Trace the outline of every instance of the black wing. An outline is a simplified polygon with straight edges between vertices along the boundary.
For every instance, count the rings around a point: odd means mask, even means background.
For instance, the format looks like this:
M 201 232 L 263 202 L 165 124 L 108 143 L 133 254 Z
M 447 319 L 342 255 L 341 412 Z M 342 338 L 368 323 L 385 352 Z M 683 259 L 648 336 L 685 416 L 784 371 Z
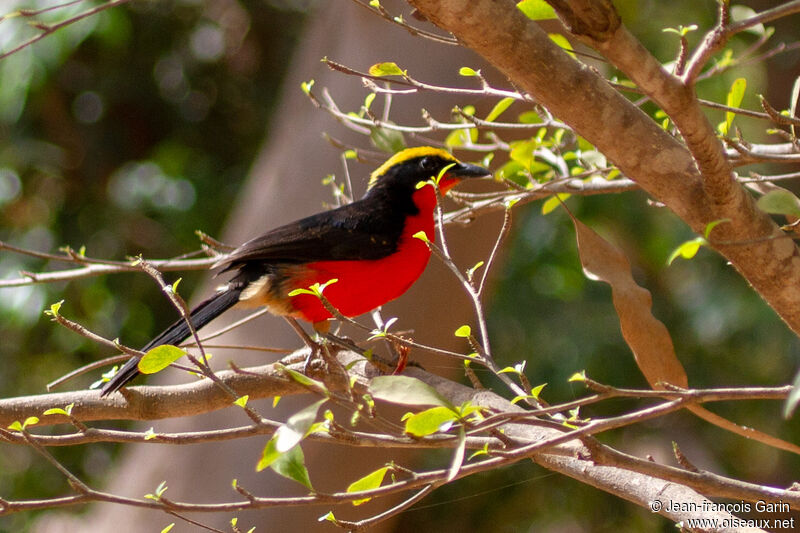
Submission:
M 371 260 L 386 257 L 395 251 L 404 225 L 404 215 L 386 207 L 380 199 L 369 197 L 329 211 L 316 214 L 274 229 L 241 245 L 214 267 L 223 267 L 223 272 L 253 262 L 293 264 L 326 260 Z

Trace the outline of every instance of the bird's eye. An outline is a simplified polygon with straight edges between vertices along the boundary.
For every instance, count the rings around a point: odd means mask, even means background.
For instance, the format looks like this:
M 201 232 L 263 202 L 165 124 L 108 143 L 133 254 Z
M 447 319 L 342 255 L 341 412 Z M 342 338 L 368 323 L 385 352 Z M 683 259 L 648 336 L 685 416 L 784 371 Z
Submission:
M 419 164 L 422 169 L 427 171 L 431 171 L 435 170 L 436 164 L 435 159 L 428 157 L 424 157 L 420 160 Z

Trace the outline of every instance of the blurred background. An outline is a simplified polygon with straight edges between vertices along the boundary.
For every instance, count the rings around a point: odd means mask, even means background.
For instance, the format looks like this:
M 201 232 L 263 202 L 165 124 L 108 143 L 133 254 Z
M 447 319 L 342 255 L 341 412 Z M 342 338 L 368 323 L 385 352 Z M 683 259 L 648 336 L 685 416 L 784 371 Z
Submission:
M 415 62 L 429 83 L 468 83 L 456 76 L 460 66 L 480 67 L 498 85 L 504 81 L 468 53 L 415 38 L 346 1 L 175 0 L 159 2 L 130 2 L 66 27 L 0 61 L 0 240 L 24 248 L 54 253 L 62 246 L 85 247 L 89 257 L 120 260 L 139 253 L 148 258 L 166 258 L 198 249 L 196 229 L 237 242 L 267 228 L 247 226 L 248 216 L 281 217 L 257 202 L 287 203 L 291 188 L 312 213 L 334 199 L 322 181 L 329 172 L 341 175 L 340 150 L 323 139 L 322 131 L 374 152 L 368 138 L 355 136 L 310 103 L 300 90 L 299 81 L 326 80 L 345 110 L 356 109 L 367 93 L 357 78 L 331 72 L 318 60 L 325 56 L 362 70 L 379 61 Z M 646 195 L 636 192 L 612 196 L 572 197 L 567 204 L 579 218 L 626 251 L 638 282 L 653 293 L 655 315 L 667 324 L 693 387 L 773 386 L 789 383 L 798 368 L 798 340 L 722 258 L 704 249 L 694 259 L 665 265 L 671 250 L 694 235 L 670 211 L 648 205 Z M 488 304 L 493 347 L 502 365 L 527 360 L 526 374 L 533 384 L 548 383 L 543 396 L 552 404 L 584 395 L 583 387 L 566 379 L 580 369 L 598 381 L 621 387 L 647 386 L 620 334 L 607 286 L 583 278 L 570 221 L 559 209 L 545 217 L 535 203 L 515 210 L 512 234 L 494 271 Z M 85 339 L 51 323 L 41 312 L 52 303 L 64 299 L 63 313 L 92 330 L 132 346 L 142 345 L 174 318 L 174 311 L 148 276 L 127 274 L 0 290 L 0 397 L 42 393 L 46 383 L 74 368 L 111 354 Z M 470 477 L 440 489 L 386 527 L 386 531 L 672 531 L 675 526 L 645 510 L 523 461 L 512 468 Z M 684 413 L 600 436 L 600 440 L 628 452 L 670 463 L 672 440 L 699 467 L 753 482 L 785 487 L 796 481 L 800 459 L 725 433 Z M 677 37 L 661 29 L 697 23 L 702 31 L 715 23 L 716 2 L 617 0 L 624 22 L 662 62 L 677 54 Z M 743 107 L 758 109 L 757 93 L 779 109 L 788 108 L 791 85 L 800 72 L 797 49 L 723 73 L 697 87 L 702 97 L 722 102 L 734 78 L 749 80 Z M 59 496 L 70 492 L 63 477 L 28 448 L 0 444 L 0 497 L 10 500 Z M 710 406 L 716 413 L 791 441 L 800 442 L 800 422 L 781 419 L 779 402 L 743 402 Z M 127 451 L 112 444 L 53 450 L 69 469 L 96 486 L 106 482 Z M 0 279 L 65 267 L 60 264 L 0 251 Z M 442 118 L 454 103 L 490 109 L 494 102 L 448 99 L 428 104 L 412 99 L 397 103 L 395 121 L 419 124 L 419 107 L 439 106 Z M 58 531 L 46 512 L 0 517 L 0 531 Z M 0 53 L 10 50 L 37 32 L 20 17 L 0 21 Z M 769 123 L 736 118 L 749 142 L 766 141 Z M 796 17 L 777 22 L 771 48 L 796 37 Z M 45 21 L 61 21 L 96 4 L 83 1 L 37 17 Z M 629 410 L 637 403 L 619 400 L 588 409 L 584 416 L 601 416 Z M 182 273 L 181 294 L 209 289 L 201 273 Z M 467 268 L 486 252 L 469 249 L 470 229 L 457 229 Z M 22 8 L 46 8 L 53 2 L 4 0 L 0 15 Z M 427 452 L 415 458 L 419 467 L 447 464 L 447 453 Z M 157 531 L 171 520 L 149 512 L 153 521 L 131 531 Z M 359 192 L 371 165 L 355 164 L 350 169 Z M 758 36 L 743 33 L 729 45 L 735 52 L 747 48 Z M 497 223 L 476 229 L 489 245 Z M 458 364 L 439 361 L 428 370 L 452 372 Z M 392 13 L 410 12 L 404 3 L 382 2 Z M 326 509 L 303 510 L 313 524 Z M 757 11 L 774 5 L 772 1 L 746 2 Z M 266 522 L 252 519 L 257 531 L 269 530 Z M 723 112 L 708 112 L 714 124 L 723 119 Z M 94 511 L 77 507 L 69 512 L 88 516 Z M 82 388 L 99 376 L 69 385 Z M 498 152 L 492 168 L 508 159 Z M 703 31 L 688 34 L 695 45 Z M 192 531 L 180 522 L 173 531 Z

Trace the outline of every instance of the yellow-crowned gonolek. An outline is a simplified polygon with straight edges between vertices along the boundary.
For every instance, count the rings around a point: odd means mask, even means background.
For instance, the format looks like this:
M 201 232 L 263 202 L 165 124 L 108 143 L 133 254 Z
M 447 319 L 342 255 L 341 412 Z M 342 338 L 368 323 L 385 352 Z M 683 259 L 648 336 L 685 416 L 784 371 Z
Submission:
M 434 241 L 436 194 L 434 187 L 417 185 L 444 172 L 438 185 L 443 194 L 464 178 L 489 176 L 489 172 L 483 167 L 460 162 L 446 151 L 430 147 L 418 147 L 401 150 L 373 172 L 368 190 L 362 199 L 332 210 L 316 214 L 274 229 L 241 245 L 213 266 L 233 273 L 232 277 L 216 294 L 193 309 L 190 316 L 194 327 L 199 329 L 230 308 L 265 306 L 271 313 L 303 319 L 318 326 L 332 317 L 318 298 L 309 294 L 288 295 L 295 289 L 309 287 L 315 283 L 323 284 L 335 278 L 339 281 L 326 287 L 324 295 L 344 316 L 356 316 L 370 311 L 400 296 L 419 278 L 429 260 L 430 250 L 423 241 L 412 236 L 421 231 Z M 178 345 L 191 335 L 185 319 L 180 319 L 147 344 L 142 351 L 164 344 Z M 132 358 L 102 388 L 102 396 L 116 391 L 138 375 L 138 358 Z

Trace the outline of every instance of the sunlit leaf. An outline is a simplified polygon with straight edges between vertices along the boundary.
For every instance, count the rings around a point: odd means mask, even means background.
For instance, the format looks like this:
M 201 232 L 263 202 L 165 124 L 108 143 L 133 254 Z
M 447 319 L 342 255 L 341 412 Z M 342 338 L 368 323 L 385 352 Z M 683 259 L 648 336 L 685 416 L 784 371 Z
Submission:
M 523 0 L 517 3 L 517 8 L 525 14 L 530 20 L 540 20 L 553 19 L 557 18 L 555 11 L 545 0 Z
M 375 489 L 381 486 L 385 477 L 386 472 L 390 469 L 387 465 L 370 473 L 349 485 L 346 491 L 347 493 L 367 491 Z M 363 498 L 365 499 L 354 500 L 351 502 L 355 507 L 371 500 L 371 498 Z
M 469 338 L 471 335 L 471 327 L 468 325 L 461 325 L 454 333 L 455 337 L 465 338 Z
M 500 100 L 493 108 L 489 113 L 485 119 L 487 122 L 491 122 L 497 119 L 515 100 L 511 97 L 507 97 Z
M 441 430 L 443 426 L 458 419 L 458 415 L 451 407 L 437 406 L 408 416 L 405 420 L 404 432 L 418 437 L 422 437 L 433 434 Z
M 137 366 L 138 370 L 144 374 L 154 374 L 164 369 L 177 360 L 186 355 L 185 351 L 175 346 L 169 344 L 157 346 L 148 350 L 139 362 Z
M 443 406 L 455 410 L 454 406 L 433 388 L 420 380 L 409 376 L 379 376 L 370 380 L 369 391 L 373 398 L 391 403 L 412 406 Z
M 697 238 L 687 241 L 679 245 L 670 255 L 667 260 L 667 264 L 670 265 L 676 258 L 681 257 L 685 259 L 692 259 L 701 247 L 708 243 L 703 237 L 697 237 Z
M 392 62 L 383 62 L 372 65 L 369 69 L 369 74 L 373 76 L 405 76 L 406 72 L 399 68 L 396 63 Z

